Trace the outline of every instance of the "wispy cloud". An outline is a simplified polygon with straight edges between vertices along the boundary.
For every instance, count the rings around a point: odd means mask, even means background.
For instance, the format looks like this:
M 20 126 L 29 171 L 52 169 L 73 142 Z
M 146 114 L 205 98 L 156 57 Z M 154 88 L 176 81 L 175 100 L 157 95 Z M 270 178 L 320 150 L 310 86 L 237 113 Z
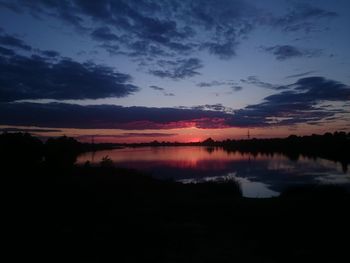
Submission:
M 281 61 L 293 58 L 300 57 L 308 57 L 306 58 L 318 57 L 322 54 L 322 50 L 318 49 L 306 49 L 300 48 L 290 45 L 277 45 L 273 46 L 267 47 L 262 47 L 263 50 L 274 55 L 276 59 Z
M 200 59 L 195 58 L 191 58 L 187 59 L 179 59 L 175 61 L 169 60 L 162 60 L 158 61 L 158 69 L 154 69 L 149 71 L 149 73 L 161 78 L 167 78 L 171 79 L 176 80 L 182 79 L 194 76 L 199 75 L 198 69 L 202 68 L 203 66 Z
M 306 72 L 300 73 L 286 76 L 285 78 L 287 79 L 292 78 L 298 78 L 310 75 L 311 74 L 316 73 L 316 71 L 308 71 Z
M 249 76 L 245 79 L 241 79 L 240 81 L 245 84 L 250 84 L 258 87 L 270 89 L 276 89 L 280 86 L 274 84 L 262 81 L 256 76 Z

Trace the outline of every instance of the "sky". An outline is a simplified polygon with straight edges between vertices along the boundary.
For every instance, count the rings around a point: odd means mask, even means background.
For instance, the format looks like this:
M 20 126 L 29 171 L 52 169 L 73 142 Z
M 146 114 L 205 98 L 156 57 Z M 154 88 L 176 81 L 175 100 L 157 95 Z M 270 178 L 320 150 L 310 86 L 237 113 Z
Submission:
M 44 138 L 63 135 L 72 136 L 82 141 L 114 142 L 179 141 L 183 142 L 200 141 L 210 137 L 216 140 L 247 138 L 248 129 L 251 137 L 261 138 L 341 131 L 350 132 L 350 15 L 350 1 L 342 0 L 154 0 L 0 0 L 0 130 L 9 132 L 26 131 Z

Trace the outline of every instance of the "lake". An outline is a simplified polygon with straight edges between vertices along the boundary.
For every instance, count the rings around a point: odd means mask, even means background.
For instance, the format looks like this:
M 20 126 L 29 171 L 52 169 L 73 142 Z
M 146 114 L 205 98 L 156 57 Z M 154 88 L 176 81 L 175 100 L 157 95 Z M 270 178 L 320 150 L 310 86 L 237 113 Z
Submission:
M 339 184 L 350 186 L 350 172 L 343 166 L 339 163 L 319 158 L 314 159 L 300 156 L 297 160 L 292 160 L 285 156 L 280 154 L 268 155 L 260 154 L 254 155 L 250 153 L 229 152 L 219 147 L 215 148 L 200 146 L 177 146 L 175 147 L 141 147 L 116 149 L 85 153 L 79 156 L 77 162 L 79 164 L 83 164 L 88 161 L 94 164 L 99 163 L 103 157 L 107 156 L 112 159 L 116 167 L 132 168 L 149 173 L 155 178 L 164 179 L 169 179 L 184 183 L 196 183 L 214 181 L 221 181 L 234 179 L 240 182 L 244 197 L 268 197 L 277 196 L 284 189 L 289 186 L 304 184 Z

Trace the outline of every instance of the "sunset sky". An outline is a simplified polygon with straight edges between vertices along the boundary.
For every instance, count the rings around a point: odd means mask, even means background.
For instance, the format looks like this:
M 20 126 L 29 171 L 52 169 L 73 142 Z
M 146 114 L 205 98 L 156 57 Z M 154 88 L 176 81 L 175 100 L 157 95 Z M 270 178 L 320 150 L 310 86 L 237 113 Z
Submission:
M 244 0 L 31 0 L 0 0 L 0 131 L 28 131 L 43 138 L 62 135 L 73 136 L 82 141 L 90 141 L 93 135 L 96 142 L 188 141 L 199 141 L 211 137 L 217 140 L 228 138 L 245 138 L 249 129 L 251 137 L 276 137 L 350 130 L 350 1 L 346 0 Z

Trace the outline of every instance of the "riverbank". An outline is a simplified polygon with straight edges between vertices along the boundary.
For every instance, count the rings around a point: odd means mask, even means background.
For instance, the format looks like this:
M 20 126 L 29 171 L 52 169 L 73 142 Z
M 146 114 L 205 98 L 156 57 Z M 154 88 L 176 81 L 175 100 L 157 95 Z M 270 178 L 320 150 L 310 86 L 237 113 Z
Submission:
M 3 176 L 3 182 L 6 187 L 6 218 L 10 216 L 10 243 L 15 244 L 13 258 L 51 262 L 73 261 L 78 262 L 135 262 L 139 261 L 166 262 L 344 262 L 343 257 L 347 256 L 347 242 L 343 242 L 350 234 L 348 224 L 350 217 L 348 212 L 349 194 L 337 187 L 311 187 L 294 189 L 277 198 L 261 199 L 243 198 L 238 185 L 234 182 L 185 185 L 168 181 L 159 181 L 136 171 L 109 167 L 106 162 L 103 167 L 74 167 L 53 169 L 49 166 L 40 166 L 31 171 L 18 167 L 17 172 Z
M 115 168 L 112 161 L 106 157 L 97 167 L 88 162 L 80 166 L 74 165 L 82 146 L 74 140 L 66 137 L 49 140 L 44 145 L 36 138 L 26 134 L 4 134 L 0 136 L 2 169 L 1 184 L 3 188 L 2 225 L 5 243 L 3 248 L 14 262 L 29 261 L 44 262 L 210 262 L 342 262 L 348 257 L 346 241 L 350 233 L 349 193 L 339 186 L 306 186 L 285 190 L 280 197 L 262 199 L 244 198 L 239 184 L 234 180 L 217 183 L 183 184 L 167 180 L 158 180 L 135 170 Z M 257 171 L 255 176 L 262 176 Z

